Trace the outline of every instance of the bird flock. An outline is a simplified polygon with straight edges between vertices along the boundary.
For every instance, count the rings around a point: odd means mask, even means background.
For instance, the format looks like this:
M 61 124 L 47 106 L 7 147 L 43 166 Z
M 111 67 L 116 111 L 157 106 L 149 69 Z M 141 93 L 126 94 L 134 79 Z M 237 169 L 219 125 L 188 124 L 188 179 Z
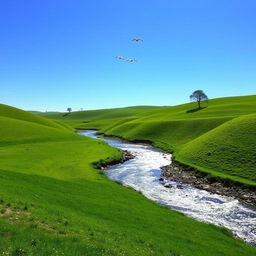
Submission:
M 123 56 L 116 56 L 116 59 L 126 61 L 132 63 L 137 62 L 137 59 L 133 58 L 129 58 L 127 59 Z M 134 38 L 130 41 L 137 42 L 135 43 L 143 42 L 143 39 L 139 38 Z

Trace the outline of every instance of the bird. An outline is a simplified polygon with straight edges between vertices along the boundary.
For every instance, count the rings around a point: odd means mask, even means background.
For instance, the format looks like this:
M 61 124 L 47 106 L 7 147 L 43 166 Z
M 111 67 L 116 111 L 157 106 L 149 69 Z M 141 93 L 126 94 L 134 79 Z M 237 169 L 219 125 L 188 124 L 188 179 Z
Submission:
M 126 59 L 122 56 L 116 56 L 116 59 L 120 60 L 124 60 Z
M 136 62 L 138 61 L 134 58 L 130 58 L 126 60 L 129 62 Z
M 143 42 L 143 39 L 139 38 L 133 38 L 132 41 L 137 42 Z

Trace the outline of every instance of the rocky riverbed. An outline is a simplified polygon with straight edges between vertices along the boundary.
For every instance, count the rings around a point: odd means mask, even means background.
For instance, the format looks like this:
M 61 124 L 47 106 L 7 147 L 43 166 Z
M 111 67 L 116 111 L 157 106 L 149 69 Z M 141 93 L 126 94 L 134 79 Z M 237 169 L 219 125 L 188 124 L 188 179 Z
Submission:
M 162 176 L 160 180 L 165 187 L 165 183 L 164 180 L 175 181 L 184 183 L 192 185 L 197 188 L 206 190 L 207 191 L 221 195 L 230 196 L 228 197 L 233 197 L 244 203 L 248 205 L 256 208 L 256 191 L 251 191 L 247 189 L 229 184 L 228 185 L 219 181 L 213 181 L 210 179 L 197 175 L 192 171 L 185 170 L 172 164 L 162 167 Z M 170 184 L 166 185 L 166 186 L 170 186 Z

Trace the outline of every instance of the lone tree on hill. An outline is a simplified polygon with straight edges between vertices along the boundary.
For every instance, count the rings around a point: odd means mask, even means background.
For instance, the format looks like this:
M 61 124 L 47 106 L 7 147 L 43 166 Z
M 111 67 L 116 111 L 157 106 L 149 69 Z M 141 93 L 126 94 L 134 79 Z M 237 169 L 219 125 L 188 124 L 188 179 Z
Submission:
M 207 95 L 201 90 L 197 90 L 193 92 L 190 96 L 190 100 L 198 103 L 198 109 L 201 109 L 201 102 L 203 101 L 207 101 L 208 99 Z
M 73 109 L 69 107 L 68 109 L 67 107 L 67 111 L 70 113 L 72 110 Z

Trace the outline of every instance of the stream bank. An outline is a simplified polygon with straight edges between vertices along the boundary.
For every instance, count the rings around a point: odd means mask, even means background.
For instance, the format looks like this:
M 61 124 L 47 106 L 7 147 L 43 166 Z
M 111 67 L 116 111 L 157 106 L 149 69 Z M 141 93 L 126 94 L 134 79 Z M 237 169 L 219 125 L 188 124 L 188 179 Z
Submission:
M 167 166 L 162 167 L 162 177 L 167 180 L 180 182 L 188 184 L 200 189 L 203 189 L 210 192 L 225 196 L 232 197 L 247 205 L 256 209 L 256 192 L 250 189 L 242 187 L 231 182 L 226 182 L 225 180 L 216 178 L 210 178 L 204 175 L 193 168 L 185 166 L 180 164 L 175 161 L 175 162 Z

